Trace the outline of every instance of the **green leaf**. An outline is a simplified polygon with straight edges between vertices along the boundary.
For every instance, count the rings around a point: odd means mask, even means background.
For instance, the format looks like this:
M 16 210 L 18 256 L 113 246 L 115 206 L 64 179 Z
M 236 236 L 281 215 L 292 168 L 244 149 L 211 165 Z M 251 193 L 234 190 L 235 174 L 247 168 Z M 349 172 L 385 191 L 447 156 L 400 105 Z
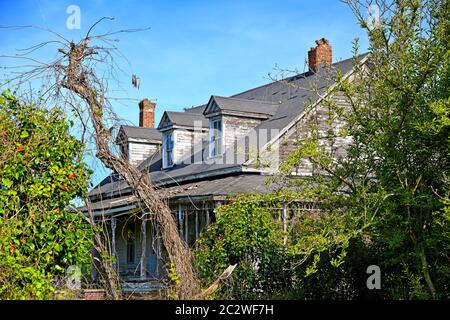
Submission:
M 4 186 L 5 185 L 7 187 L 11 187 L 13 185 L 13 181 L 10 180 L 6 178 L 2 178 L 2 182 Z

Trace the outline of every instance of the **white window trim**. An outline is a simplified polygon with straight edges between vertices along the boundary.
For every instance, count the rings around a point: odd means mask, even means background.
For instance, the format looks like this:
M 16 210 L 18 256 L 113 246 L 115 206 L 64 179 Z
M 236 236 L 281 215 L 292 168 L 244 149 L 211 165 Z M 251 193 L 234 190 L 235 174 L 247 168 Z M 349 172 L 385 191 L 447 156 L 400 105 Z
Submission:
M 208 146 L 209 150 L 208 154 L 210 159 L 213 158 L 221 157 L 223 155 L 225 147 L 225 126 L 224 122 L 223 117 L 219 117 L 217 118 L 211 119 L 209 122 L 209 141 Z M 211 140 L 214 133 L 214 129 L 213 126 L 214 122 L 218 121 L 222 122 L 221 123 L 221 138 L 220 153 L 213 155 L 212 153 Z

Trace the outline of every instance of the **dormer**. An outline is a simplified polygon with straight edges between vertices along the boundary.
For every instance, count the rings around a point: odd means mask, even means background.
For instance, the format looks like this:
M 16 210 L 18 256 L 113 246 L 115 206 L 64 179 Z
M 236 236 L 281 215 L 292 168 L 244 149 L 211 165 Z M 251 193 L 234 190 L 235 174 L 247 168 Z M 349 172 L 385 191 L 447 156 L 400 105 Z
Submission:
M 119 145 L 121 154 L 132 164 L 136 166 L 144 160 L 161 150 L 162 141 L 161 134 L 156 128 L 147 128 L 124 125 L 120 127 L 116 140 L 116 144 Z
M 195 153 L 200 154 L 203 142 L 206 138 L 208 127 L 208 122 L 204 116 L 200 113 L 178 112 L 164 112 L 161 120 L 158 129 L 162 135 L 162 157 L 163 169 L 169 168 L 184 163 L 192 163 L 196 161 L 201 161 L 204 159 L 193 159 Z
M 116 143 L 119 147 L 122 156 L 127 159 L 132 164 L 137 166 L 141 162 L 157 152 L 161 149 L 162 142 L 161 139 L 161 134 L 158 130 L 154 128 L 154 112 L 157 105 L 147 99 L 143 99 L 139 104 L 140 113 L 139 116 L 139 127 L 124 125 L 120 127 L 118 134 L 116 138 Z
M 236 142 L 247 135 L 253 129 L 263 121 L 268 119 L 274 115 L 278 108 L 279 104 L 265 101 L 254 100 L 235 98 L 229 98 L 217 96 L 211 96 L 209 101 L 204 110 L 203 115 L 208 119 L 209 135 L 209 158 L 218 157 L 229 148 L 236 146 Z

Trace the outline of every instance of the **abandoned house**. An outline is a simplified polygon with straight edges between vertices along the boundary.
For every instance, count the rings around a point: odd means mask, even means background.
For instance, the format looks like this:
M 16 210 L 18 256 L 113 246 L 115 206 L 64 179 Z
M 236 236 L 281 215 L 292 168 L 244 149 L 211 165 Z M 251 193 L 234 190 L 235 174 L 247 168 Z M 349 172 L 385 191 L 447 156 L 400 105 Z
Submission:
M 338 70 L 346 77 L 350 77 L 354 67 L 354 58 L 332 63 L 332 47 L 326 39 L 320 39 L 308 53 L 309 71 L 227 97 L 213 95 L 206 104 L 187 109 L 183 112 L 165 111 L 157 127 L 154 122 L 155 103 L 145 99 L 140 102 L 139 126 L 121 126 L 116 141 L 123 156 L 148 175 L 160 195 L 169 205 L 177 221 L 180 235 L 191 246 L 199 235 L 215 218 L 215 208 L 231 199 L 233 195 L 245 193 L 271 193 L 271 186 L 264 183 L 268 176 L 276 173 L 279 166 L 295 147 L 295 143 L 305 126 L 302 126 L 308 106 L 316 105 L 319 113 L 321 100 L 326 97 L 334 83 L 325 70 Z M 91 191 L 89 208 L 95 217 L 101 217 L 107 221 L 112 243 L 112 251 L 116 258 L 116 267 L 124 282 L 143 282 L 161 278 L 165 269 L 161 259 L 162 245 L 157 232 L 150 223 L 136 217 L 141 212 L 141 208 L 126 183 L 113 172 Z M 311 165 L 306 163 L 293 174 L 300 175 L 311 174 Z M 340 96 L 335 96 L 337 103 L 346 104 L 345 100 Z M 360 64 L 366 60 L 366 55 L 358 57 Z

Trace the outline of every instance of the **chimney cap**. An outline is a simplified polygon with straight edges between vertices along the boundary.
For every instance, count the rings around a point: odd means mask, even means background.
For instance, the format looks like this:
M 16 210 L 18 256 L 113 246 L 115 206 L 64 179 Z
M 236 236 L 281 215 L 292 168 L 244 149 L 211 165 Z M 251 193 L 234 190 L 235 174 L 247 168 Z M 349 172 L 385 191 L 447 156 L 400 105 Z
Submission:
M 326 38 L 322 38 L 317 40 L 314 42 L 318 45 L 327 44 L 329 44 L 329 42 Z
M 147 106 L 151 106 L 155 107 L 156 105 L 157 104 L 153 102 L 147 98 L 143 98 L 139 103 L 139 106 L 142 107 Z

